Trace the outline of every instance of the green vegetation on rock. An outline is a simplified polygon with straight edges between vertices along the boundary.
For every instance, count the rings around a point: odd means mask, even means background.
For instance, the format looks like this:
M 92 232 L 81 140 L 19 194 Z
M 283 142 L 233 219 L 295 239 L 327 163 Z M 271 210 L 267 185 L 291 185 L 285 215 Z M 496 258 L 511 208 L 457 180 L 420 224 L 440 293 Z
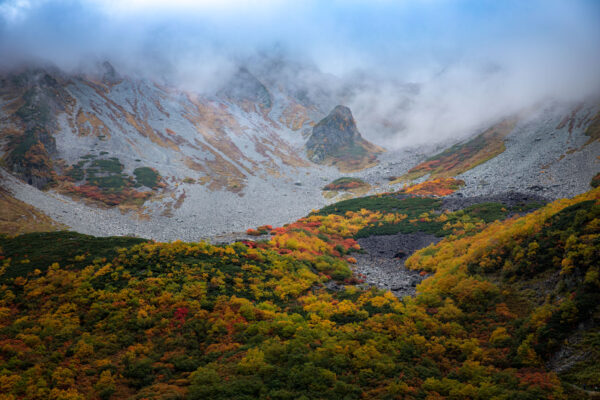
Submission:
M 138 185 L 142 185 L 151 188 L 155 188 L 158 184 L 160 179 L 160 175 L 154 169 L 147 167 L 139 167 L 134 170 L 134 174 Z
M 117 255 L 116 249 L 128 247 L 141 243 L 148 242 L 148 240 L 130 237 L 97 237 L 66 231 L 58 232 L 31 233 L 13 237 L 0 236 L 0 245 L 3 257 L 11 259 L 11 267 L 7 268 L 0 277 L 0 281 L 15 278 L 19 276 L 24 277 L 38 269 L 45 273 L 47 267 L 56 262 L 62 264 L 65 268 L 80 269 L 95 259 L 111 259 Z

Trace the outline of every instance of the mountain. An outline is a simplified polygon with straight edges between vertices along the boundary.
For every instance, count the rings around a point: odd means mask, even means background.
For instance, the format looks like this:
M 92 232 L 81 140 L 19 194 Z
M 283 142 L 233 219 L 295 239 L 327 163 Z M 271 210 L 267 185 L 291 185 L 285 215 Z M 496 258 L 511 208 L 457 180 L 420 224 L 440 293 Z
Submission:
M 307 154 L 310 160 L 317 163 L 334 165 L 344 172 L 362 169 L 376 165 L 376 155 L 384 150 L 363 139 L 356 126 L 355 121 L 349 108 L 344 106 L 338 105 L 324 118 L 313 127 L 311 135 L 306 144 Z
M 100 210 L 117 209 L 132 216 L 129 221 L 123 220 L 121 230 L 132 232 L 132 219 L 148 220 L 163 225 L 172 217 L 183 212 L 190 223 L 188 230 L 198 237 L 213 233 L 229 219 L 231 213 L 218 211 L 208 215 L 198 212 L 197 202 L 209 205 L 227 204 L 243 210 L 239 198 L 247 195 L 248 203 L 257 204 L 256 213 L 267 220 L 269 216 L 258 208 L 267 199 L 261 194 L 270 194 L 274 204 L 281 204 L 284 194 L 275 189 L 282 187 L 299 190 L 294 182 L 305 182 L 308 187 L 322 187 L 321 176 L 335 178 L 338 169 L 313 164 L 304 154 L 303 148 L 313 124 L 325 115 L 321 108 L 323 97 L 313 103 L 310 92 L 298 87 L 287 88 L 271 80 L 261 81 L 245 67 L 241 67 L 214 92 L 201 94 L 142 78 L 122 75 L 106 61 L 91 73 L 67 73 L 52 67 L 29 67 L 4 72 L 0 78 L 0 137 L 5 185 L 27 202 L 44 194 L 37 205 L 50 214 L 64 214 L 60 209 L 69 203 L 66 225 L 78 225 L 82 216 L 73 217 L 73 209 L 83 210 L 86 226 L 93 226 L 97 213 L 115 215 Z M 310 210 L 311 205 L 299 198 L 298 205 L 303 204 L 303 213 Z M 190 221 L 190 213 L 203 216 Z M 320 190 L 315 190 L 313 196 L 321 199 Z M 241 222 L 238 230 L 249 225 Z M 112 220 L 113 227 L 120 223 Z
M 589 188 L 589 182 L 598 171 L 597 157 L 600 152 L 600 141 L 597 134 L 600 103 L 596 97 L 582 102 L 569 103 L 550 101 L 515 115 L 507 117 L 475 133 L 471 136 L 432 153 L 399 176 L 389 177 L 394 185 L 433 179 L 452 177 L 465 181 L 466 185 L 460 192 L 467 195 L 490 194 L 509 190 L 533 192 L 554 198 L 576 195 Z
M 579 103 L 546 102 L 516 115 L 508 116 L 452 141 L 416 148 L 382 149 L 367 140 L 380 126 L 364 115 L 369 111 L 352 99 L 371 85 L 368 77 L 358 77 L 352 86 L 311 67 L 278 60 L 261 61 L 240 66 L 209 90 L 193 89 L 120 72 L 107 61 L 85 72 L 67 72 L 48 66 L 30 66 L 0 73 L 0 184 L 16 199 L 30 205 L 57 222 L 85 233 L 98 235 L 129 234 L 164 240 L 183 239 L 194 240 L 246 229 L 259 224 L 279 225 L 343 198 L 359 196 L 357 191 L 321 191 L 324 186 L 340 178 L 362 179 L 367 193 L 388 192 L 413 181 L 454 178 L 466 183 L 457 193 L 466 195 L 491 194 L 507 190 L 536 193 L 552 198 L 572 196 L 587 190 L 591 178 L 597 173 L 599 102 L 591 98 Z M 394 131 L 402 130 L 402 115 L 410 112 L 409 97 L 418 95 L 417 88 L 400 89 L 398 102 L 402 104 L 394 118 L 381 122 Z M 353 113 L 360 115 L 359 132 Z M 335 104 L 353 104 L 353 109 Z
M 254 106 L 258 105 L 259 109 L 268 112 L 272 106 L 272 100 L 271 95 L 266 87 L 253 75 L 245 68 L 240 68 L 218 93 L 219 97 L 235 102 L 243 104 L 246 111 L 248 111 Z
M 550 101 L 499 120 L 455 140 L 418 149 L 383 150 L 362 137 L 350 109 L 336 86 L 305 87 L 285 76 L 308 73 L 305 69 L 275 63 L 268 69 L 239 67 L 210 94 L 121 73 L 107 62 L 93 72 L 74 74 L 47 67 L 5 72 L 0 80 L 0 207 L 0 388 L 11 398 L 185 398 L 189 399 L 308 398 L 523 398 L 584 399 L 598 394 L 598 281 L 599 234 L 598 141 L 599 102 L 592 98 L 576 104 Z
M 475 137 L 464 143 L 457 144 L 429 158 L 424 162 L 417 165 L 409 170 L 406 175 L 400 178 L 400 181 L 417 179 L 426 175 L 432 178 L 455 176 L 467 171 L 502 153 L 505 149 L 504 138 L 513 131 L 517 121 L 517 118 L 509 118 L 491 127 Z
M 281 126 L 267 115 L 258 119 L 253 115 L 270 109 L 271 102 L 269 93 L 263 85 L 246 70 L 242 70 L 214 97 L 202 97 L 159 85 L 149 81 L 118 77 L 110 64 L 105 64 L 106 72 L 101 76 L 69 76 L 59 72 L 42 69 L 30 70 L 11 75 L 2 80 L 2 95 L 5 100 L 4 111 L 10 127 L 7 159 L 8 167 L 20 177 L 39 188 L 64 181 L 71 170 L 72 186 L 93 185 L 86 173 L 81 179 L 79 171 L 89 165 L 80 161 L 86 158 L 106 159 L 105 155 L 117 158 L 128 178 L 136 167 L 148 166 L 157 169 L 162 176 L 170 174 L 177 183 L 188 177 L 207 185 L 212 190 L 222 189 L 240 193 L 251 175 L 280 173 L 282 166 L 305 167 L 308 163 L 295 155 L 290 143 L 281 131 Z M 113 188 L 116 193 L 128 187 L 127 182 L 118 182 Z M 187 169 L 186 176 L 181 173 L 181 169 Z M 98 186 L 101 192 L 106 187 Z

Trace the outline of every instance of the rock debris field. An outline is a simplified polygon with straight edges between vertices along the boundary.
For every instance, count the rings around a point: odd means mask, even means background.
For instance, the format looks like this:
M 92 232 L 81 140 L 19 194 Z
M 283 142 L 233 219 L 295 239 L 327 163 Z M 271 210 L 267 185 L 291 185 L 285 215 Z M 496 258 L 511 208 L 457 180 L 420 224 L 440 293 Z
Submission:
M 374 236 L 358 239 L 358 243 L 365 252 L 361 254 L 353 254 L 357 261 L 354 270 L 355 274 L 361 274 L 365 276 L 365 283 L 370 286 L 376 286 L 382 289 L 389 290 L 398 297 L 413 296 L 416 292 L 416 286 L 425 278 L 416 271 L 408 270 L 404 265 L 405 260 L 414 252 L 431 244 L 438 242 L 442 239 L 433 235 L 421 233 L 414 233 L 410 234 L 400 234 L 385 236 Z

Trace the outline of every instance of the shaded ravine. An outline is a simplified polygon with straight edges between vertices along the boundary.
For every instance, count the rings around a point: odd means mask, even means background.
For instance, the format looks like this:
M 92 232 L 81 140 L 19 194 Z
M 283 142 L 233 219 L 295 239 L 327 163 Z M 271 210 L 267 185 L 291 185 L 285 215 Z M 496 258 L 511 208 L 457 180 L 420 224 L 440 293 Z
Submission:
M 365 279 L 365 284 L 378 287 L 385 290 L 389 290 L 399 298 L 416 295 L 416 287 L 425 277 L 420 275 L 418 271 L 408 270 L 404 265 L 405 260 L 416 251 L 438 241 L 442 239 L 431 234 L 419 233 L 404 234 L 400 233 L 394 235 L 374 236 L 357 240 L 364 252 L 352 255 L 358 261 L 353 268 L 354 274 Z

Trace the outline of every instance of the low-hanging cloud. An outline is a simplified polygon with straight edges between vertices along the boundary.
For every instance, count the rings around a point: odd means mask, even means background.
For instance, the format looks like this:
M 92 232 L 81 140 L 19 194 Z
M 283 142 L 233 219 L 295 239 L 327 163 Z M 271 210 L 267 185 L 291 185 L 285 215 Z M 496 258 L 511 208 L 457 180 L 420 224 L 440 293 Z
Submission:
M 411 146 L 465 136 L 500 118 L 547 99 L 575 101 L 600 92 L 600 5 L 594 0 L 533 0 L 529 1 L 455 0 L 353 1 L 281 0 L 247 1 L 135 0 L 126 2 L 113 0 L 0 0 L 0 67 L 8 68 L 31 62 L 49 62 L 66 71 L 80 71 L 108 58 L 122 72 L 165 81 L 199 92 L 212 92 L 244 62 L 259 72 L 264 79 L 285 80 L 284 85 L 347 104 L 352 108 L 361 131 L 369 139 L 388 147 Z M 293 66 L 270 73 L 264 60 L 278 58 Z

